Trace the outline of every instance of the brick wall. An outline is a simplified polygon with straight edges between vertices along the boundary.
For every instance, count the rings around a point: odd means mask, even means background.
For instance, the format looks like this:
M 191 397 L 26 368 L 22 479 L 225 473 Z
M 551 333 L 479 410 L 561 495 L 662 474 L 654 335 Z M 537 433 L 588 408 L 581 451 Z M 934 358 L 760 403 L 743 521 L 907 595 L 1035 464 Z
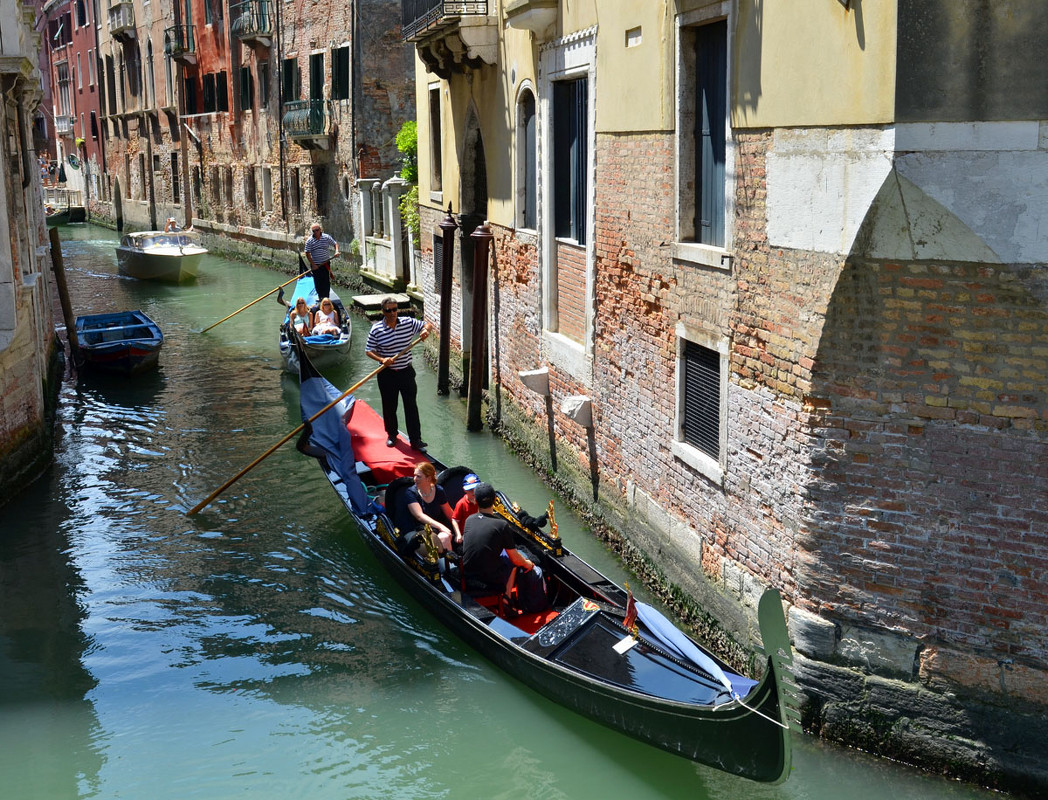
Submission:
M 557 332 L 580 343 L 585 343 L 586 319 L 586 248 L 562 242 L 556 244 Z
M 903 627 L 919 637 L 1045 663 L 1048 653 L 1048 595 L 1044 581 L 1048 560 L 1048 315 L 1035 271 L 987 264 L 895 263 L 849 263 L 834 293 L 820 347 L 811 394 L 813 450 L 821 466 L 810 487 L 810 535 L 802 539 L 805 566 L 800 594 L 817 607 L 839 607 L 888 627 Z

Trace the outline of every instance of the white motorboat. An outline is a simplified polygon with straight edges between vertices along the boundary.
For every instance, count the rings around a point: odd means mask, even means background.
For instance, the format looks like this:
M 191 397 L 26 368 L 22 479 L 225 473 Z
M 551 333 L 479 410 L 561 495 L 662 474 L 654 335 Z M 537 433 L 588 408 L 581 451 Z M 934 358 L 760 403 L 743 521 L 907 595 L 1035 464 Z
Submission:
M 198 234 L 188 231 L 169 232 L 153 231 L 142 231 L 124 235 L 117 249 L 119 273 L 141 279 L 174 282 L 190 281 L 196 278 L 200 260 L 208 251 L 202 246 Z

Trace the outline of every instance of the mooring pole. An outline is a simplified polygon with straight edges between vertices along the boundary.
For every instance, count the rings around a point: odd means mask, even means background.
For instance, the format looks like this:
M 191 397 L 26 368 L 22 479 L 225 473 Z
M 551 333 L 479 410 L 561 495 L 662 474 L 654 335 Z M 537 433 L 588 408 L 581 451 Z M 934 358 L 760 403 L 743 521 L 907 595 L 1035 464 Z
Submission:
M 439 224 L 442 231 L 442 254 L 440 292 L 440 311 L 437 391 L 439 395 L 449 395 L 449 384 L 450 337 L 451 331 L 451 308 L 455 231 L 458 227 L 451 213 L 451 203 L 449 202 L 447 215 Z
M 67 337 L 73 362 L 76 368 L 81 367 L 83 360 L 79 348 L 75 325 L 75 317 L 72 311 L 64 269 L 64 263 L 61 248 L 61 243 L 58 229 L 54 227 L 49 229 L 50 246 L 53 270 L 67 332 Z
M 470 234 L 474 243 L 472 325 L 471 352 L 468 397 L 467 402 L 467 429 L 472 431 L 481 430 L 483 426 L 481 406 L 487 350 L 486 324 L 487 320 L 487 282 L 489 246 L 493 236 L 486 220 Z

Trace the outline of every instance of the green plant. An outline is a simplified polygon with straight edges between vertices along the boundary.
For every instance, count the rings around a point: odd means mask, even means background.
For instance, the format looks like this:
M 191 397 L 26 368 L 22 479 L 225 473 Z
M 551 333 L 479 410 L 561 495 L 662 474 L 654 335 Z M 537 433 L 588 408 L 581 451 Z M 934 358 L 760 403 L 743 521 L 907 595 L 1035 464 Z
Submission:
M 411 189 L 400 197 L 399 202 L 399 209 L 402 221 L 412 235 L 413 244 L 417 247 L 419 243 L 420 221 L 418 185 L 414 184 Z
M 348 248 L 351 256 L 355 258 L 360 255 L 360 243 L 358 239 L 355 238 L 349 243 Z
M 396 145 L 398 150 L 402 155 L 402 166 L 400 177 L 412 183 L 418 183 L 418 168 L 417 164 L 418 146 L 417 123 L 413 120 L 407 120 L 401 127 L 396 136 Z

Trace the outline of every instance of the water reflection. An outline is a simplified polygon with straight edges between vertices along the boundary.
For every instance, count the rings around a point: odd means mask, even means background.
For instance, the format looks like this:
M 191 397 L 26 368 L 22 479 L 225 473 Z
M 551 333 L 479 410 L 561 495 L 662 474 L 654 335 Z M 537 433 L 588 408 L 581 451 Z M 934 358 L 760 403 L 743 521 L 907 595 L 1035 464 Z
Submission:
M 60 449 L 51 475 L 3 509 L 0 566 L 0 782 L 5 797 L 264 798 L 430 797 L 651 798 L 873 798 L 895 793 L 932 798 L 980 796 L 978 792 L 797 739 L 796 775 L 783 787 L 760 787 L 705 769 L 595 725 L 516 683 L 446 632 L 384 572 L 361 541 L 315 466 L 288 446 L 268 458 L 196 517 L 183 513 L 299 423 L 297 384 L 282 372 L 276 340 L 282 311 L 268 299 L 206 333 L 201 330 L 286 280 L 286 276 L 208 256 L 196 284 L 176 287 L 139 282 L 116 275 L 115 235 L 87 227 L 61 231 L 75 313 L 141 308 L 161 325 L 166 340 L 158 372 L 139 381 L 81 380 L 62 389 Z M 447 463 L 465 464 L 506 488 L 527 508 L 544 508 L 549 491 L 489 434 L 464 432 L 464 406 L 458 398 L 437 398 L 433 373 L 422 367 L 419 379 L 425 437 Z M 618 580 L 625 577 L 616 563 L 567 510 L 557 507 L 561 531 L 575 551 Z M 345 389 L 373 368 L 359 347 L 334 380 Z M 363 343 L 369 323 L 356 319 L 355 341 Z M 377 404 L 373 381 L 357 395 Z

